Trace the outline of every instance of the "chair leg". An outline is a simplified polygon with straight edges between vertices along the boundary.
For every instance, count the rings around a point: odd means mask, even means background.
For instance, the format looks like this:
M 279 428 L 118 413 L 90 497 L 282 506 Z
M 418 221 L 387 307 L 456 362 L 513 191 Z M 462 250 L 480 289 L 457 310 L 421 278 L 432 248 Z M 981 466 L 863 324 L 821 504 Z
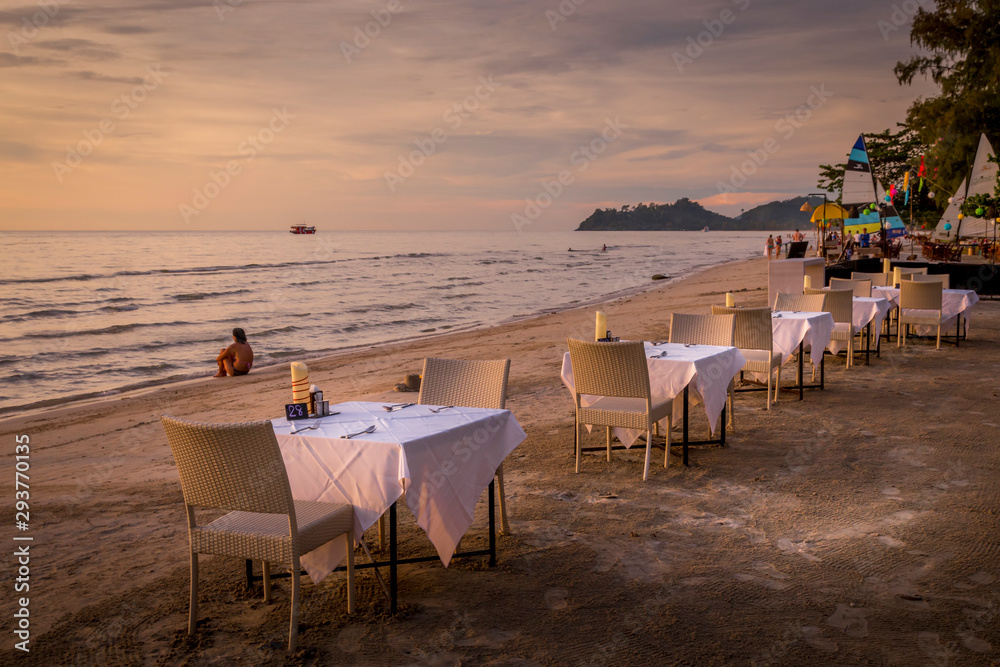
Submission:
M 298 557 L 292 558 L 292 585 L 291 608 L 291 614 L 289 630 L 289 640 L 288 651 L 292 652 L 296 651 L 299 608 L 300 602 L 300 565 Z
M 766 392 L 766 410 L 770 410 L 772 387 L 772 381 L 773 373 L 770 367 L 768 370 L 768 376 Z
M 734 387 L 734 383 L 731 383 L 729 388 L 728 395 L 728 426 L 731 431 L 735 432 L 734 413 L 734 395 L 735 391 Z
M 264 601 L 269 604 L 272 600 L 272 584 L 270 574 L 270 562 L 264 560 L 262 564 L 263 575 Z
M 941 331 L 941 327 L 940 322 L 939 322 L 937 330 L 937 340 L 936 349 L 940 350 Z M 956 340 L 957 342 L 957 337 Z
M 498 495 L 498 501 L 500 512 L 500 535 L 510 535 L 511 531 L 509 525 L 506 508 L 506 503 L 504 482 L 503 463 L 501 463 L 496 472 Z
M 611 460 L 611 449 L 612 431 L 610 426 L 606 426 L 607 457 L 607 461 L 610 462 Z
M 652 432 L 652 426 L 649 424 L 647 431 L 647 436 L 645 457 L 643 477 L 643 481 L 648 480 L 651 456 Z
M 672 416 L 668 416 L 665 435 L 665 447 L 664 466 L 665 468 L 669 467 L 669 460 L 671 453 L 670 448 L 671 442 L 671 438 Z
M 351 614 L 355 612 L 355 596 L 354 573 L 354 550 L 355 548 L 353 534 L 353 529 L 345 534 L 347 549 L 347 599 L 348 613 Z
M 776 405 L 779 399 L 780 389 L 780 383 L 781 365 L 778 365 L 776 370 L 775 377 L 775 381 L 773 397 L 773 401 Z
M 199 577 L 198 568 L 198 553 L 192 551 L 190 569 L 191 575 L 190 590 L 189 613 L 189 621 L 188 634 L 194 634 L 196 627 L 198 611 L 198 581 Z
M 581 455 L 580 432 L 580 426 L 578 418 L 575 423 L 575 455 L 576 459 L 575 466 L 575 472 L 579 474 L 581 466 Z

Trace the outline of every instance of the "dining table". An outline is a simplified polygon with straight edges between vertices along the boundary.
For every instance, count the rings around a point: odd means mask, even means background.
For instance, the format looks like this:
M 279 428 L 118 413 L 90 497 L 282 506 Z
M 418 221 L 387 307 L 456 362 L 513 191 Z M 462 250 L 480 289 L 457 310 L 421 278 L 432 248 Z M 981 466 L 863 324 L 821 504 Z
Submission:
M 956 331 L 955 338 L 956 346 L 961 338 L 967 338 L 968 334 L 971 308 L 980 300 L 976 291 L 967 289 L 942 289 L 942 330 L 949 329 L 954 326 Z M 899 304 L 900 289 L 898 287 L 872 286 L 872 296 L 880 296 L 890 300 L 893 308 L 897 308 Z M 917 335 L 928 335 L 933 332 L 935 328 L 929 325 L 914 325 L 914 329 Z M 942 339 L 950 339 L 950 336 L 942 336 Z M 964 319 L 964 328 L 962 325 Z
M 353 401 L 330 405 L 330 415 L 301 421 L 271 420 L 295 500 L 349 503 L 354 507 L 356 541 L 387 511 L 389 515 L 389 561 L 359 566 L 389 566 L 392 613 L 397 607 L 397 565 L 439 559 L 446 568 L 453 557 L 489 555 L 491 567 L 496 563 L 493 478 L 502 461 L 527 437 L 510 410 L 407 404 L 387 405 L 373 402 Z M 437 552 L 437 556 L 399 559 L 396 540 L 396 503 L 402 497 Z M 337 568 L 347 555 L 345 543 L 337 539 L 299 558 L 305 571 L 316 584 Z M 477 501 L 489 489 L 489 550 L 455 553 L 459 541 L 472 525 Z
M 688 465 L 688 447 L 696 445 L 725 444 L 726 422 L 724 412 L 730 383 L 747 361 L 736 347 L 693 344 L 644 342 L 652 401 L 658 403 L 673 400 L 672 421 L 683 424 L 682 450 L 683 464 Z M 689 430 L 689 409 L 691 402 L 703 403 L 710 430 L 710 435 L 714 436 L 721 416 L 720 436 L 716 439 L 691 441 Z M 615 427 L 613 431 L 626 449 L 632 447 L 644 431 Z M 567 351 L 563 357 L 561 379 L 571 394 L 575 396 L 573 372 L 570 356 Z M 583 395 L 580 402 L 588 406 L 600 397 Z M 587 448 L 583 451 L 590 451 L 604 448 Z
M 830 343 L 834 322 L 832 314 L 827 312 L 795 311 L 772 311 L 772 338 L 773 352 L 782 354 L 783 364 L 788 362 L 797 351 L 798 356 L 797 385 L 793 387 L 783 387 L 784 390 L 799 390 L 799 400 L 803 400 L 803 390 L 807 388 L 816 388 L 823 389 L 825 385 L 824 351 Z M 805 385 L 803 376 L 804 358 L 804 350 L 807 344 L 810 348 L 810 360 L 815 367 L 820 369 L 820 383 L 816 385 Z

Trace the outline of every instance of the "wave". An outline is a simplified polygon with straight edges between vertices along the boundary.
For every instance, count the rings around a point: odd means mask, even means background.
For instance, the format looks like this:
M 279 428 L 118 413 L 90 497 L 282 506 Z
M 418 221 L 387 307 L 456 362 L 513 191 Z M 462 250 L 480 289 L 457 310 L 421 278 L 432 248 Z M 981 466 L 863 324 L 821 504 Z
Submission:
M 51 317 L 60 317 L 66 315 L 72 315 L 81 314 L 80 311 L 61 309 L 43 309 L 14 315 L 10 315 L 0 318 L 0 321 L 13 322 L 20 322 L 32 319 Z
M 112 335 L 145 328 L 167 327 L 188 325 L 192 323 L 181 321 L 176 322 L 162 323 L 135 323 L 114 325 L 107 327 L 74 331 L 42 332 L 32 333 L 28 333 L 23 336 L 25 338 L 33 338 L 45 339 L 64 338 L 89 335 Z
M 410 303 L 406 303 L 402 304 L 381 304 L 368 307 L 361 307 L 347 310 L 346 313 L 359 314 L 364 314 L 370 312 L 389 312 L 402 310 L 406 310 L 414 308 L 421 308 L 422 304 Z
M 230 295 L 235 294 L 248 293 L 252 290 L 240 289 L 236 290 L 217 292 L 197 292 L 174 295 L 174 299 L 178 301 L 191 301 L 202 300 L 213 297 Z
M 162 268 L 139 271 L 126 270 L 99 274 L 80 274 L 68 276 L 53 276 L 29 278 L 0 279 L 0 285 L 31 284 L 72 281 L 85 281 L 123 277 L 134 277 L 154 275 L 179 275 L 192 274 L 209 275 L 233 272 L 242 272 L 250 270 L 270 270 L 292 267 L 321 266 L 349 262 L 394 259 L 446 257 L 448 253 L 400 253 L 393 255 L 321 260 L 309 260 L 267 263 L 254 263 L 243 265 L 213 265 L 172 269 Z M 98 288 L 98 291 L 106 291 L 117 288 Z

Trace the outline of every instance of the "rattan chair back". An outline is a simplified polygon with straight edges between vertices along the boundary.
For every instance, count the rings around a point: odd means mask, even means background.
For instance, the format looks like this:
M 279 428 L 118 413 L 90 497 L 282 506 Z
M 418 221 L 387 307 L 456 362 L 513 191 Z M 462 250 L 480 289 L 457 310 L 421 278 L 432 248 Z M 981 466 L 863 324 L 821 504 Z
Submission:
M 227 510 L 289 515 L 294 521 L 295 511 L 286 470 L 271 423 L 267 421 L 227 424 L 208 424 L 184 421 L 163 415 L 162 421 L 179 473 L 184 500 L 187 506 Z
M 892 285 L 898 287 L 904 275 L 917 273 L 918 274 L 927 274 L 928 272 L 927 267 L 914 268 L 910 267 L 893 267 L 893 274 Z
M 819 290 L 813 290 L 820 293 L 808 295 L 800 294 L 776 293 L 774 311 L 811 312 L 825 312 L 824 304 L 826 292 Z
M 949 289 L 950 285 L 950 274 L 910 274 L 902 277 L 904 281 L 909 280 L 919 282 L 940 282 L 943 289 Z
M 641 341 L 607 342 L 593 342 L 569 338 L 567 341 L 573 370 L 574 384 L 578 396 L 582 394 L 613 397 L 650 399 L 650 388 L 647 363 L 645 357 L 644 346 Z
M 892 273 L 879 273 L 857 272 L 851 272 L 851 280 L 870 280 L 873 287 L 876 286 L 889 286 L 891 283 Z
M 712 315 L 734 315 L 734 343 L 737 348 L 743 350 L 772 350 L 773 344 L 773 330 L 771 318 L 771 309 L 766 307 L 743 308 L 712 305 Z
M 830 290 L 844 290 L 849 289 L 853 291 L 853 295 L 857 297 L 870 297 L 872 290 L 872 281 L 869 279 L 848 279 L 831 278 L 829 284 Z
M 510 359 L 490 360 L 464 360 L 433 358 L 425 358 L 418 403 L 429 405 L 449 405 L 465 407 L 493 409 L 505 409 L 505 405 L 510 365 Z
M 735 347 L 735 315 L 731 314 L 716 315 L 712 314 L 692 314 L 672 313 L 671 318 L 669 337 L 669 343 L 696 344 Z
M 900 295 L 899 306 L 901 310 L 909 309 L 930 310 L 941 311 L 943 296 L 941 283 L 936 281 L 930 282 L 921 282 L 910 280 L 905 280 L 900 283 Z
M 823 310 L 832 314 L 835 323 L 853 323 L 853 291 L 848 289 L 838 290 L 831 289 L 827 290 L 812 290 L 808 289 L 804 291 L 806 295 L 825 295 Z

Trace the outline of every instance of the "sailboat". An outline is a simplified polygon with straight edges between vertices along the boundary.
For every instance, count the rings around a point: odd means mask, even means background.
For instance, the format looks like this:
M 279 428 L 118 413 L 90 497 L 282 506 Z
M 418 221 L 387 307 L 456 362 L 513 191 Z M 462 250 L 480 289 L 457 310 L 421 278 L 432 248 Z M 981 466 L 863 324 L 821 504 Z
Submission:
M 841 205 L 846 209 L 857 212 L 857 217 L 851 217 L 844 220 L 844 236 L 862 233 L 865 229 L 869 234 L 882 230 L 882 219 L 878 208 L 872 212 L 868 207 L 878 201 L 875 183 L 863 135 L 859 135 L 849 155 L 844 175 L 841 196 Z
M 989 156 L 996 154 L 984 132 L 981 136 L 970 177 L 966 197 L 984 194 L 993 194 L 998 172 L 998 164 L 989 160 Z M 995 221 L 987 219 L 967 216 L 954 227 L 956 237 L 993 237 Z
M 944 242 L 955 238 L 952 232 L 958 228 L 959 222 L 958 215 L 961 210 L 962 205 L 966 197 L 966 179 L 963 179 L 960 184 L 955 194 L 951 199 L 948 206 L 938 224 L 935 228 L 931 237 L 933 241 Z M 951 226 L 947 229 L 944 228 L 946 224 Z

